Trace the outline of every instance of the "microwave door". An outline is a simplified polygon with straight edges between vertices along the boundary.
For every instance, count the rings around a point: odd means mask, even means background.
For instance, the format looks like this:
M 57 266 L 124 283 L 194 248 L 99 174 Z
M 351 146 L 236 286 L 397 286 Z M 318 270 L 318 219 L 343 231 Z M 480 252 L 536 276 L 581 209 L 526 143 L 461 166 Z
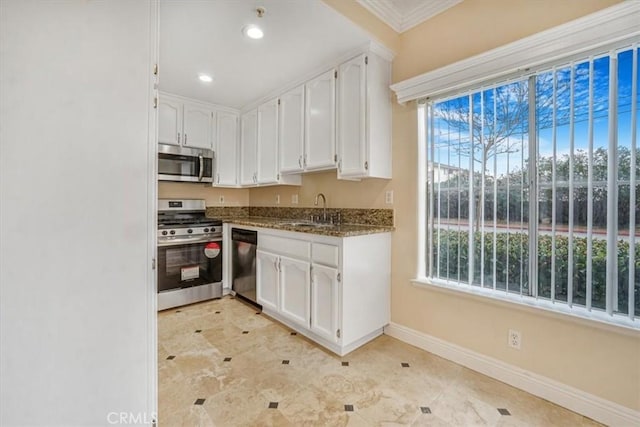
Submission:
M 158 144 L 158 179 L 164 181 L 173 181 L 194 182 L 199 183 L 212 182 L 213 175 L 212 171 L 213 167 L 213 152 L 210 150 L 204 150 Z
M 213 174 L 213 158 L 203 156 L 199 154 L 197 161 L 197 166 L 196 168 L 197 172 L 197 176 L 198 182 L 212 182 Z
M 158 158 L 158 177 L 160 180 L 173 181 L 180 181 L 197 182 L 202 181 L 199 179 L 200 159 L 196 156 L 191 156 L 159 153 Z

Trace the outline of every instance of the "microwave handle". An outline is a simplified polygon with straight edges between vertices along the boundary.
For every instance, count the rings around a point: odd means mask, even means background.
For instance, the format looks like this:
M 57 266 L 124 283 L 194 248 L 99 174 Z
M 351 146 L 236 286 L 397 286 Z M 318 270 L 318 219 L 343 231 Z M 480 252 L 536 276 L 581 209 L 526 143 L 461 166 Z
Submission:
M 202 155 L 199 155 L 199 168 L 198 181 L 202 181 L 204 173 L 204 159 Z

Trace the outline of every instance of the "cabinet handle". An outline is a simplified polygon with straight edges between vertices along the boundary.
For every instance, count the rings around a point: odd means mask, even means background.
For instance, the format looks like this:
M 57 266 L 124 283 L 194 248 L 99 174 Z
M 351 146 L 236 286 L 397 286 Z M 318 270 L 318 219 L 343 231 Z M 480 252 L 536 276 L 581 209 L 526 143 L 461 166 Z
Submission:
M 275 259 L 274 262 L 274 269 L 277 271 L 279 271 L 278 264 L 278 259 Z
M 185 132 L 184 137 L 184 143 L 186 146 L 187 142 L 187 135 Z
M 303 167 L 306 168 L 307 164 L 307 156 L 305 153 L 303 160 Z
M 220 181 L 220 176 L 218 172 L 216 175 L 217 177 L 218 178 L 216 179 L 218 184 Z
M 181 135 L 179 132 L 177 135 L 177 140 L 178 144 L 180 144 L 181 136 Z
M 281 260 L 282 259 L 278 258 L 278 271 L 281 271 Z
M 338 162 L 338 169 L 341 173 L 342 169 L 342 162 L 341 158 Z
M 302 156 L 299 156 L 299 167 L 302 168 Z
M 365 161 L 364 166 L 365 170 L 368 170 L 368 161 Z

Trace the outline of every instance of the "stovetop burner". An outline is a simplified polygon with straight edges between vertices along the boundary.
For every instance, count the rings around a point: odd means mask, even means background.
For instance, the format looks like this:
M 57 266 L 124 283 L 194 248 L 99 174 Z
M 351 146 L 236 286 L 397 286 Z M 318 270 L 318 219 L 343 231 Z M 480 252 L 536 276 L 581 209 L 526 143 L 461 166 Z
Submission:
M 189 238 L 197 239 L 203 236 L 214 236 L 222 234 L 222 221 L 217 219 L 207 218 L 204 200 L 176 200 L 160 199 L 158 202 L 158 241 L 160 241 Z
M 192 218 L 194 219 L 184 220 L 159 219 L 158 224 L 158 229 L 173 228 L 203 227 L 222 226 L 222 221 L 210 218 L 204 218 L 200 219 Z
M 204 200 L 190 200 L 160 199 L 158 202 L 158 229 L 174 228 L 203 227 L 221 226 L 223 221 L 205 217 L 206 210 Z

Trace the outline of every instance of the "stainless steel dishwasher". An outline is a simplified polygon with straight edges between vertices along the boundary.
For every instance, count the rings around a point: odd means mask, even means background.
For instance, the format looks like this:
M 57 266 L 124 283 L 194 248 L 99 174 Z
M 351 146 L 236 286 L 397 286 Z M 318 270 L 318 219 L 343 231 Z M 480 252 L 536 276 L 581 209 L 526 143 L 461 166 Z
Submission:
M 232 228 L 231 232 L 232 248 L 232 289 L 237 296 L 259 307 L 262 307 L 257 303 L 256 292 L 256 262 L 257 232 L 255 231 L 236 228 Z

